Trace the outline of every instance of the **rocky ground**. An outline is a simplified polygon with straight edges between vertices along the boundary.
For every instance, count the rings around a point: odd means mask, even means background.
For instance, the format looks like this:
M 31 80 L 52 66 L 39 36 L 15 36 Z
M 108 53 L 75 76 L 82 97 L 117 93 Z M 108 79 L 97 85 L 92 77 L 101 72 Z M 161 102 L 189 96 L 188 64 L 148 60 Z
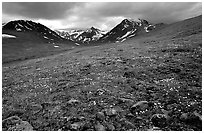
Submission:
M 150 131 L 154 130 L 171 131 L 202 131 L 202 67 L 202 35 L 199 33 L 185 36 L 158 36 L 140 37 L 131 39 L 122 43 L 116 43 L 99 46 L 82 48 L 49 57 L 29 60 L 10 65 L 3 65 L 2 84 L 2 101 L 3 105 L 2 114 L 3 119 L 2 124 L 3 130 L 16 131 L 16 130 L 67 131 L 73 131 L 77 130 L 88 131 L 114 131 L 112 130 L 121 131 Z

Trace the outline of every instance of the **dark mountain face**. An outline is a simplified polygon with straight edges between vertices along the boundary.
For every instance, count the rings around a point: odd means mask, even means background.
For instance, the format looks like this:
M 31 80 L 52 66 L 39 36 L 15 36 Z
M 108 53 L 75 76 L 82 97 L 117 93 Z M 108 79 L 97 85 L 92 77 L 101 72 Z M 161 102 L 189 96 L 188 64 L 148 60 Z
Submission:
M 31 22 L 33 21 L 21 20 L 17 20 L 15 21 L 11 21 L 4 25 L 3 27 L 3 31 L 5 31 L 10 32 L 8 31 L 23 33 L 29 34 L 30 32 L 33 36 L 34 33 L 36 35 L 46 42 L 50 42 L 49 43 L 61 41 L 64 39 L 58 35 L 58 34 L 47 27 L 39 23 Z
M 140 19 L 137 21 L 129 19 L 124 19 L 124 20 L 110 31 L 102 37 L 99 40 L 103 42 L 108 42 L 108 41 L 112 42 L 123 41 L 127 39 L 128 38 L 132 37 L 136 35 L 140 32 L 149 32 L 149 31 L 154 29 L 155 27 L 155 26 L 150 24 L 148 21 Z
M 63 31 L 65 30 L 59 31 L 61 30 L 56 30 L 56 31 L 58 34 L 59 35 L 64 38 L 67 39 L 69 39 L 75 42 L 82 43 L 88 43 L 96 41 L 105 34 L 104 32 L 96 28 L 92 27 L 91 28 L 83 30 L 80 29 L 76 30 L 71 30 Z

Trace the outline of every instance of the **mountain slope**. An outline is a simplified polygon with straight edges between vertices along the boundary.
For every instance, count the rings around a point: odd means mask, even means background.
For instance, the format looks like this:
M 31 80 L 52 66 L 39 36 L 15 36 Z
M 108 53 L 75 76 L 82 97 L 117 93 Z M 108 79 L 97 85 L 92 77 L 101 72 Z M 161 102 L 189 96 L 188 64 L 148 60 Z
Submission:
M 165 26 L 160 29 L 148 34 L 148 36 L 136 36 L 124 42 L 110 43 L 98 46 L 78 48 L 68 52 L 44 58 L 35 59 L 9 65 L 2 65 L 2 130 L 21 130 L 25 123 L 37 131 L 112 131 L 153 131 L 157 130 L 162 131 L 202 131 L 202 30 L 202 17 L 198 17 Z
M 2 33 L 7 33 L 7 34 L 11 33 L 17 36 L 17 39 L 26 39 L 28 40 L 30 39 L 35 42 L 35 38 L 39 38 L 36 40 L 44 42 L 51 43 L 62 41 L 63 41 L 63 38 L 62 38 L 57 34 L 53 31 L 47 27 L 39 23 L 31 22 L 33 21 L 23 20 L 17 20 L 15 21 L 11 21 L 5 24 L 2 29 Z M 22 35 L 24 34 L 28 34 L 31 36 L 28 38 L 26 38 Z M 33 37 L 34 39 L 32 39 Z
M 45 26 L 41 24 L 30 21 L 24 20 L 18 20 L 16 21 L 11 21 L 4 25 L 2 29 L 2 51 L 3 63 L 9 63 L 14 61 L 18 61 L 27 60 L 33 58 L 37 58 L 42 57 L 69 50 L 75 45 L 72 41 L 66 40 L 62 38 L 55 32 Z
M 88 43 L 97 41 L 97 40 L 105 34 L 105 32 L 93 27 L 91 27 L 91 28 L 83 30 L 84 29 L 80 30 L 81 29 L 75 30 L 56 30 L 57 33 L 62 37 L 66 39 L 69 39 L 75 42 L 80 43 Z
M 135 36 L 141 32 L 149 32 L 149 31 L 154 29 L 156 27 L 152 25 L 148 22 L 148 21 L 140 19 L 137 21 L 130 19 L 124 19 L 124 20 L 110 31 L 98 40 L 104 42 L 108 42 L 122 41 L 126 40 L 128 38 Z

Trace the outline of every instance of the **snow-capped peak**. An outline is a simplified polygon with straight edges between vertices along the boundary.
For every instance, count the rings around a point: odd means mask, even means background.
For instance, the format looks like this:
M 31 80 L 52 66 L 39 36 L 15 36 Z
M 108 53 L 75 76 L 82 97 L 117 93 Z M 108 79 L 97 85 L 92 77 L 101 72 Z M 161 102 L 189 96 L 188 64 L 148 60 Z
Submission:
M 3 26 L 3 30 L 7 30 L 11 31 L 10 30 L 18 32 L 23 32 L 35 34 L 45 41 L 49 42 L 60 41 L 64 39 L 62 38 L 53 31 L 47 27 L 39 23 L 34 22 L 29 20 L 13 20 L 15 21 L 11 21 L 7 23 Z
M 94 27 L 90 27 L 92 28 L 84 29 L 78 29 L 63 31 L 59 30 L 55 31 L 61 36 L 64 38 L 69 39 L 76 42 L 85 43 L 90 43 L 92 41 L 96 41 L 106 33 L 105 31 L 102 31 Z
M 115 42 L 127 40 L 125 39 L 136 36 L 138 33 L 143 32 L 151 32 L 149 31 L 153 29 L 156 27 L 152 25 L 147 21 L 143 19 L 140 19 L 140 18 L 137 20 L 131 18 L 127 18 L 125 19 L 119 24 L 106 34 L 102 37 L 99 39 L 102 41 L 115 41 Z

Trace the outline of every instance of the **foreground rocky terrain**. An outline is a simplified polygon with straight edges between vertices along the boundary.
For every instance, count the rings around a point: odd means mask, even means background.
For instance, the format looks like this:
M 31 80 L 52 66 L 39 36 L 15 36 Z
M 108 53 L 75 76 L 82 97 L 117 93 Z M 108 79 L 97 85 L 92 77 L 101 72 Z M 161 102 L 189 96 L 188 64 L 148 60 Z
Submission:
M 157 31 L 147 36 L 140 36 L 132 38 L 124 42 L 114 43 L 108 43 L 104 45 L 78 48 L 67 52 L 47 57 L 29 60 L 13 64 L 4 64 L 2 68 L 2 106 L 2 115 L 3 119 L 2 124 L 2 130 L 17 131 L 21 130 L 62 131 L 73 131 L 77 130 L 88 131 L 150 131 L 154 130 L 171 131 L 202 131 L 202 41 L 201 20 L 201 16 L 193 20 L 189 20 L 181 24 L 181 28 L 178 28 L 179 23 L 172 25 L 161 31 Z M 194 22 L 198 25 L 193 25 L 189 28 L 182 27 Z

